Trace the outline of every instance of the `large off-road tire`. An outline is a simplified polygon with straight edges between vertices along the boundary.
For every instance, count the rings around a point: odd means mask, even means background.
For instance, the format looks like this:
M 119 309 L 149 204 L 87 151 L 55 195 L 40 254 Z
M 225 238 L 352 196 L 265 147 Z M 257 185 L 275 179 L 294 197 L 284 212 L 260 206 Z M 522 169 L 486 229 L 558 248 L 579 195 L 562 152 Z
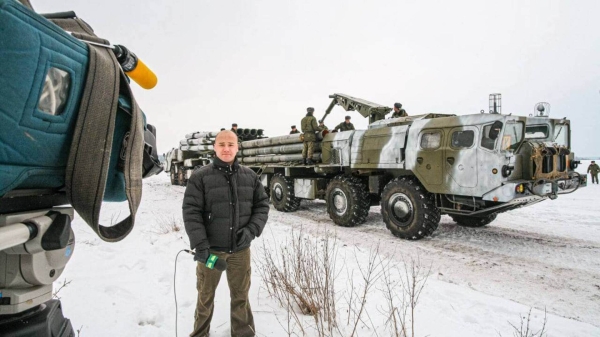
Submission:
M 285 177 L 281 174 L 275 174 L 271 180 L 270 191 L 271 189 L 271 201 L 275 208 L 276 209 L 283 212 L 292 212 L 297 211 L 300 205 L 301 199 L 295 197 L 294 192 L 294 187 L 293 180 Z
M 435 204 L 434 196 L 425 190 L 418 181 L 413 178 L 405 177 L 400 177 L 394 179 L 387 184 L 382 192 L 381 201 L 381 213 L 388 229 L 397 237 L 410 240 L 417 240 L 432 234 L 438 227 L 441 215 Z
M 358 178 L 350 176 L 339 175 L 330 181 L 327 187 L 326 193 L 327 211 L 330 217 L 335 224 L 346 227 L 352 227 L 364 223 L 369 211 L 370 205 L 369 197 L 365 184 Z
M 170 176 L 171 184 L 174 185 L 179 185 L 177 174 L 175 171 L 175 168 L 172 164 L 170 171 Z
M 492 222 L 496 219 L 497 215 L 496 213 L 481 217 L 461 215 L 457 215 L 451 214 L 450 216 L 458 225 L 466 227 L 482 227 Z

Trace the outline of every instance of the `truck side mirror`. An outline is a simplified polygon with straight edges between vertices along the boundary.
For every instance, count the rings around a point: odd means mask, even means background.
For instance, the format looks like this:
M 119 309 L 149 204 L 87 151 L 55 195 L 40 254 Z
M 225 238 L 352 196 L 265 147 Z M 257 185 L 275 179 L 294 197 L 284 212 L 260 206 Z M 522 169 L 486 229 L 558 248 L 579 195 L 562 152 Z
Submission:
M 497 138 L 502 128 L 503 124 L 501 121 L 497 121 L 493 123 L 489 132 L 489 138 L 493 140 L 497 139 Z

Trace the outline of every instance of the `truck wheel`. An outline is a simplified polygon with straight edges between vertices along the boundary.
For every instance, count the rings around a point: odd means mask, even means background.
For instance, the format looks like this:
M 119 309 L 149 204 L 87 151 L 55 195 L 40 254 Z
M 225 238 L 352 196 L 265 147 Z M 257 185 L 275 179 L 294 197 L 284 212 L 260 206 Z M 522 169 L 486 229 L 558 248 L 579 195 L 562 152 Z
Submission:
M 287 178 L 281 174 L 275 174 L 271 181 L 271 194 L 270 192 L 272 204 L 278 211 L 287 212 L 293 212 L 298 210 L 301 200 L 295 197 L 294 193 L 294 189 L 293 180 Z
M 436 207 L 433 194 L 428 193 L 416 180 L 405 177 L 394 179 L 387 184 L 382 192 L 381 205 L 381 213 L 388 229 L 396 236 L 400 238 L 412 240 L 417 240 L 432 234 L 437 228 L 441 217 L 440 212 Z
M 450 216 L 458 225 L 466 227 L 482 227 L 492 222 L 496 219 L 497 215 L 496 213 L 481 217 L 461 215 L 457 215 L 451 214 Z
M 352 227 L 364 223 L 369 211 L 370 205 L 369 196 L 366 190 L 366 186 L 358 178 L 349 176 L 339 175 L 330 181 L 327 187 L 326 193 L 327 211 L 330 217 L 335 224 L 346 227 Z
M 175 171 L 175 167 L 173 166 L 172 165 L 170 172 L 170 177 L 172 186 L 173 185 L 177 185 L 179 184 L 177 179 L 177 175 Z

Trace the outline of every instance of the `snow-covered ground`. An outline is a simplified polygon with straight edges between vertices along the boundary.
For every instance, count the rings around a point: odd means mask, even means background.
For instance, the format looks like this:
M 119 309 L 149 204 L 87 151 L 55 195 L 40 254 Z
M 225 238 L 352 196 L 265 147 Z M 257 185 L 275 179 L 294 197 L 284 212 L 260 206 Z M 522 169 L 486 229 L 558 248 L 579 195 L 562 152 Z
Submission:
M 413 242 L 397 239 L 390 234 L 382 221 L 379 207 L 372 207 L 366 223 L 354 228 L 336 227 L 329 219 L 323 201 L 305 202 L 296 213 L 280 213 L 272 208 L 265 232 L 253 245 L 253 258 L 261 257 L 263 246 L 274 249 L 290 238 L 292 230 L 317 238 L 329 229 L 337 236 L 338 268 L 357 271 L 357 264 L 366 265 L 371 251 L 378 247 L 381 258 L 394 263 L 418 256 L 432 270 L 417 306 L 415 328 L 416 336 L 513 336 L 511 324 L 519 326 L 521 317 L 533 307 L 531 324 L 536 331 L 542 326 L 545 308 L 547 312 L 546 330 L 549 336 L 600 336 L 600 185 L 591 185 L 551 201 L 499 215 L 496 221 L 485 227 L 476 229 L 458 227 L 448 216 L 443 216 L 439 227 L 432 237 Z M 161 233 L 161 225 L 181 221 L 181 205 L 184 187 L 170 185 L 166 174 L 144 180 L 143 197 L 133 232 L 120 243 L 105 243 L 78 217 L 73 226 L 76 237 L 75 253 L 55 288 L 65 281 L 71 282 L 59 291 L 64 313 L 81 336 L 174 336 L 176 332 L 174 290 L 176 285 L 178 305 L 178 331 L 180 336 L 188 335 L 192 330 L 196 293 L 195 265 L 190 254 L 181 253 L 175 265 L 175 257 L 180 250 L 189 247 L 185 231 Z M 258 336 L 286 336 L 287 314 L 267 293 L 254 260 L 251 297 Z M 357 331 L 357 336 L 388 336 L 392 333 L 386 329 L 382 295 L 374 288 L 367 302 L 367 314 Z M 224 276 L 217 292 L 211 336 L 229 336 L 229 297 Z M 334 285 L 340 294 L 338 304 L 341 335 L 350 335 L 343 293 L 348 291 L 348 273 L 343 272 Z M 122 205 L 104 204 L 102 224 L 109 223 L 116 212 L 128 213 Z M 361 283 L 360 273 L 354 272 L 355 287 Z M 578 170 L 584 172 L 589 162 L 585 162 Z M 316 336 L 315 332 L 308 329 L 307 336 Z

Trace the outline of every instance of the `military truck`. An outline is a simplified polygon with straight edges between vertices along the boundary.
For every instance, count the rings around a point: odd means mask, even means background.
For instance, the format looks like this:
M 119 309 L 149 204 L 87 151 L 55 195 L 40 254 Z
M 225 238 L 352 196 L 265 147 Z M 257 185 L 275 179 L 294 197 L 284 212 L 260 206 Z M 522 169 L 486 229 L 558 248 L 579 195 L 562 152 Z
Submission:
M 186 186 L 189 179 L 195 168 L 206 165 L 211 162 L 214 155 L 214 147 L 213 149 L 214 140 L 219 131 L 213 132 L 203 132 L 197 131 L 185 135 L 185 139 L 181 140 L 177 148 L 174 148 L 165 154 L 165 172 L 170 175 L 171 184 L 176 185 Z M 264 138 L 263 129 L 239 128 L 236 131 L 240 140 L 251 140 Z
M 460 115 L 432 113 L 398 118 L 385 118 L 392 108 L 343 94 L 333 94 L 331 103 L 321 121 L 338 105 L 347 111 L 355 111 L 370 120 L 369 129 L 332 133 L 320 132 L 319 153 L 315 154 L 316 165 L 302 165 L 298 150 L 302 135 L 290 135 L 241 143 L 239 162 L 252 168 L 260 175 L 262 183 L 268 190 L 275 209 L 285 212 L 292 212 L 298 209 L 302 200 L 322 199 L 326 201 L 328 214 L 335 224 L 342 226 L 357 226 L 364 222 L 371 206 L 380 205 L 384 223 L 395 236 L 411 240 L 420 239 L 433 233 L 437 228 L 442 214 L 448 214 L 459 226 L 480 227 L 491 223 L 499 213 L 534 204 L 547 199 L 555 199 L 559 194 L 570 193 L 586 185 L 586 177 L 574 172 L 578 164 L 571 149 L 570 120 L 549 118 L 547 105 L 537 105 L 534 113 L 528 117 L 502 114 L 499 94 L 490 99 L 490 113 Z

